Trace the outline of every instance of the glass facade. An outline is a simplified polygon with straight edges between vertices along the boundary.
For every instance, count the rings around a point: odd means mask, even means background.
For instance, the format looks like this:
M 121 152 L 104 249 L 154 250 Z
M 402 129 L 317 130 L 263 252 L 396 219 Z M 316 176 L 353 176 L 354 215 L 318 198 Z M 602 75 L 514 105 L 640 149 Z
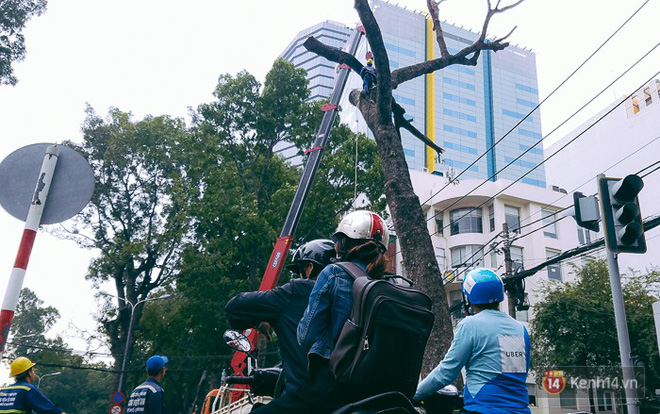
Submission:
M 468 179 L 494 180 L 501 178 L 546 188 L 544 166 L 536 167 L 543 159 L 541 121 L 539 111 L 531 112 L 539 103 L 535 57 L 531 51 L 514 46 L 497 53 L 484 50 L 476 67 L 453 65 L 427 76 L 422 76 L 399 85 L 393 92 L 394 99 L 403 106 L 414 125 L 434 140 L 447 151 L 439 159 L 420 142 L 406 131 L 402 131 L 402 143 L 409 168 L 444 175 L 455 176 L 467 169 L 461 177 Z M 392 70 L 441 56 L 431 26 L 425 14 L 379 0 L 372 0 L 373 10 L 380 27 Z M 349 38 L 350 29 L 338 23 L 326 22 L 302 31 L 281 56 L 308 70 L 313 98 L 326 98 L 332 89 L 335 66 L 321 58 L 315 58 L 301 48 L 305 38 L 311 34 L 328 44 L 340 47 Z M 472 44 L 479 34 L 443 22 L 445 37 L 449 51 L 454 53 Z M 350 127 L 365 133 L 366 128 L 350 105 L 344 104 L 342 118 Z M 361 80 L 353 74 L 347 86 L 351 88 L 361 88 Z M 368 47 L 365 43 L 358 52 L 357 56 L 362 62 Z M 488 150 L 501 139 L 494 149 Z M 475 162 L 485 152 L 484 157 Z

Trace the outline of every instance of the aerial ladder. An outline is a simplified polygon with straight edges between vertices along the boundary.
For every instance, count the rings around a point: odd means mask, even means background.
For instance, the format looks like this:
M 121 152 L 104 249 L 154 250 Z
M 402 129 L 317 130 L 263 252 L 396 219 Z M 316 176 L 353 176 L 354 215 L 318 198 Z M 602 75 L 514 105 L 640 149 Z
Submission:
M 330 101 L 322 106 L 323 115 L 322 120 L 312 147 L 305 151 L 307 157 L 300 182 L 285 220 L 280 235 L 276 241 L 259 288 L 260 291 L 273 289 L 276 285 L 292 244 L 295 232 L 300 220 L 307 199 L 338 112 L 340 102 L 351 70 L 347 64 L 339 65 L 334 88 L 330 97 Z M 237 413 L 242 411 L 238 406 L 243 406 L 238 400 L 244 392 L 239 384 L 229 393 L 220 389 L 211 391 L 207 396 L 204 412 L 213 413 Z M 247 354 L 236 351 L 231 362 L 234 376 L 244 376 L 248 358 Z M 354 31 L 344 50 L 352 55 L 356 53 L 365 29 L 361 26 Z M 259 334 L 256 329 L 252 329 L 248 337 L 254 348 Z

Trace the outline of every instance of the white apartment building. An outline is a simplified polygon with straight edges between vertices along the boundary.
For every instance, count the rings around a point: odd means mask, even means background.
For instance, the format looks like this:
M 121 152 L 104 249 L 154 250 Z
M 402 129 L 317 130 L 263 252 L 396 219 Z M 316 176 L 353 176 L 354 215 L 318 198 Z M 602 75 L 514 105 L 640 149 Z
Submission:
M 603 173 L 609 177 L 621 178 L 639 171 L 643 168 L 660 161 L 660 80 L 656 79 L 642 88 L 619 105 L 624 97 L 617 100 L 557 142 L 544 150 L 547 156 L 560 151 L 546 162 L 546 175 L 548 184 L 562 187 L 568 191 L 568 198 L 572 199 L 571 193 L 578 190 L 588 195 L 597 193 L 596 178 L 598 174 Z M 643 271 L 648 267 L 660 265 L 660 230 L 654 229 L 646 233 L 648 251 L 645 255 L 627 254 L 619 255 L 621 272 L 636 269 L 631 273 Z M 644 178 L 644 187 L 639 196 L 642 216 L 646 217 L 660 214 L 660 170 Z M 574 137 L 583 134 L 573 142 L 568 144 Z M 657 165 L 641 173 L 651 172 Z M 602 228 L 597 237 L 603 237 Z M 604 115 L 614 108 L 610 114 Z
M 437 260 L 442 273 L 438 277 L 438 282 L 444 282 L 450 308 L 461 301 L 461 284 L 463 276 L 470 267 L 488 267 L 500 274 L 504 274 L 504 256 L 501 243 L 494 249 L 492 244 L 503 240 L 498 234 L 502 231 L 504 222 L 508 224 L 512 240 L 511 251 L 514 271 L 531 268 L 558 254 L 591 240 L 596 235 L 579 231 L 573 218 L 556 214 L 559 210 L 572 205 L 573 199 L 560 189 L 546 189 L 507 180 L 488 181 L 475 190 L 484 181 L 480 180 L 462 180 L 445 188 L 447 178 L 411 170 L 411 177 L 415 191 L 423 205 Z M 528 384 L 533 414 L 563 414 L 589 410 L 588 395 L 565 390 L 559 395 L 550 395 L 536 385 L 534 378 L 529 377 Z M 551 266 L 524 280 L 530 306 L 529 311 L 518 311 L 516 316 L 518 320 L 526 324 L 533 315 L 534 305 L 540 300 L 543 287 L 548 284 L 564 282 L 574 277 L 571 263 L 581 264 L 586 259 L 582 257 Z M 598 396 L 602 402 L 597 413 L 614 413 L 614 396 L 610 392 Z M 406 274 L 402 264 L 403 260 L 400 252 L 397 257 L 397 271 Z M 456 324 L 463 316 L 460 311 L 452 315 Z M 509 303 L 505 300 L 500 309 L 506 312 Z

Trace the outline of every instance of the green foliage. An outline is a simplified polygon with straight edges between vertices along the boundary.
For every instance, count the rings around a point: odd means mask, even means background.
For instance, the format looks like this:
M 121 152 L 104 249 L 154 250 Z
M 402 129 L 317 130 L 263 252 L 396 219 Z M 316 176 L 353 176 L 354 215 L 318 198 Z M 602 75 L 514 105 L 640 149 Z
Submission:
M 40 350 L 29 346 L 32 344 L 41 344 L 45 346 L 51 345 L 53 341 L 46 339 L 45 334 L 56 322 L 60 316 L 58 311 L 53 307 L 43 307 L 43 301 L 38 298 L 34 292 L 26 288 L 22 288 L 12 324 L 10 332 L 12 340 L 8 347 L 8 355 L 11 360 L 19 356 L 26 356 L 30 358 L 36 353 L 40 353 Z
M 165 381 L 166 388 L 183 390 L 178 395 L 168 395 L 168 406 L 176 410 L 188 409 L 195 397 L 196 387 L 205 368 L 208 375 L 197 401 L 212 387 L 218 385 L 222 370 L 228 366 L 232 351 L 222 342 L 222 333 L 227 327 L 223 305 L 236 293 L 257 288 L 300 179 L 301 169 L 290 164 L 273 149 L 284 140 L 296 144 L 301 153 L 312 145 L 321 119 L 320 103 L 307 103 L 308 90 L 304 72 L 279 59 L 267 76 L 263 88 L 250 74 L 222 75 L 214 93 L 215 101 L 199 106 L 191 133 L 193 137 L 186 173 L 190 181 L 198 184 L 189 207 L 194 233 L 194 242 L 187 244 L 182 254 L 182 264 L 176 278 L 177 299 L 169 303 L 149 303 L 143 319 L 141 336 L 153 345 L 150 350 L 174 356 Z M 329 236 L 336 226 L 339 212 L 350 209 L 354 196 L 355 144 L 357 140 L 359 154 L 357 191 L 382 204 L 382 179 L 374 142 L 363 135 L 357 136 L 344 126 L 337 126 L 327 147 L 296 235 L 296 241 Z
M 187 237 L 190 219 L 187 209 L 189 198 L 192 194 L 184 168 L 189 155 L 185 150 L 191 138 L 183 121 L 166 116 L 149 116 L 135 122 L 130 114 L 111 108 L 106 119 L 101 118 L 91 108 L 87 108 L 87 116 L 83 125 L 83 141 L 81 145 L 70 144 L 87 158 L 95 177 L 96 188 L 91 201 L 81 214 L 74 218 L 72 226 L 64 236 L 73 239 L 84 247 L 99 249 L 100 254 L 90 263 L 87 277 L 96 289 L 109 280 L 116 289 L 118 298 L 118 312 L 107 298 L 98 315 L 101 331 L 107 336 L 110 349 L 114 355 L 123 355 L 131 319 L 133 332 L 139 328 L 144 301 L 154 291 L 171 285 L 179 268 L 180 254 Z M 121 358 L 116 358 L 114 370 L 121 368 Z M 128 357 L 130 361 L 131 351 L 129 343 Z M 135 304 L 134 310 L 126 303 Z
M 576 282 L 549 286 L 544 293 L 544 300 L 535 305 L 534 317 L 531 323 L 532 361 L 538 378 L 542 378 L 542 372 L 544 368 L 555 366 L 621 366 L 607 264 L 602 259 L 590 262 L 578 270 Z M 660 361 L 652 311 L 652 303 L 657 300 L 649 292 L 648 279 L 654 277 L 651 271 L 651 275 L 629 279 L 623 288 L 632 353 L 645 365 L 646 390 L 653 390 L 660 387 Z
M 91 204 L 78 217 L 66 236 L 87 247 L 101 251 L 90 265 L 88 277 L 97 289 L 103 283 L 111 280 L 119 296 L 135 304 L 156 290 L 173 294 L 169 300 L 149 302 L 136 307 L 132 350 L 124 390 L 129 390 L 145 379 L 144 361 L 155 353 L 171 357 L 164 383 L 168 410 L 184 413 L 218 383 L 233 354 L 221 340 L 226 326 L 224 304 L 236 293 L 257 288 L 295 193 L 303 169 L 290 163 L 275 149 L 288 143 L 298 148 L 300 157 L 313 144 L 322 114 L 319 102 L 305 102 L 309 95 L 304 71 L 281 59 L 275 62 L 263 85 L 247 72 L 220 76 L 212 101 L 198 106 L 189 128 L 180 120 L 164 116 L 133 120 L 130 114 L 112 108 L 104 120 L 88 107 L 83 144 L 74 147 L 87 157 L 98 183 Z M 340 213 L 352 207 L 355 194 L 365 194 L 368 199 L 361 208 L 384 209 L 383 182 L 374 142 L 362 134 L 357 136 L 337 122 L 321 163 L 296 234 L 295 246 L 303 240 L 329 236 L 335 229 Z M 107 301 L 99 312 L 102 330 L 114 355 L 122 355 L 131 309 L 120 301 L 118 312 Z M 359 158 L 355 185 L 356 147 Z M 121 360 L 117 358 L 114 369 L 119 369 Z
M 68 412 L 91 414 L 107 411 L 109 405 L 109 391 L 112 377 L 106 366 L 100 363 L 89 364 L 82 355 L 74 355 L 58 335 L 54 339 L 46 338 L 46 334 L 59 317 L 59 312 L 53 307 L 44 307 L 43 302 L 31 290 L 24 288 L 21 293 L 11 329 L 12 339 L 8 345 L 8 357 L 13 359 L 19 356 L 26 356 L 36 363 L 35 372 L 43 380 L 39 386 L 46 396 Z
M 16 85 L 17 79 L 13 72 L 12 63 L 23 60 L 26 54 L 25 39 L 22 31 L 28 20 L 34 16 L 38 16 L 46 10 L 47 0 L 9 0 L 0 2 L 0 84 Z

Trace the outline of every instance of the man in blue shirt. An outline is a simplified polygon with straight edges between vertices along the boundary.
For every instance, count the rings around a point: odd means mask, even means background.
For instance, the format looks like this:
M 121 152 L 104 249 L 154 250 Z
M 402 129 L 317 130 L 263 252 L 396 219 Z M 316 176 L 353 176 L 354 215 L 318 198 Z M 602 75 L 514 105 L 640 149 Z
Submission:
M 165 374 L 168 358 L 164 356 L 154 355 L 147 360 L 146 365 L 146 369 L 149 376 L 146 380 L 132 391 L 128 400 L 126 413 L 129 414 L 143 413 L 148 414 L 161 414 L 165 413 L 164 398 L 164 391 L 160 383 Z
M 443 360 L 418 386 L 417 391 L 413 399 L 419 401 L 453 382 L 460 374 L 462 367 L 466 368 L 466 385 L 464 389 L 464 409 L 461 413 L 474 414 L 530 414 L 529 400 L 526 381 L 530 360 L 530 340 L 526 328 L 520 323 L 499 310 L 499 304 L 504 298 L 504 287 L 501 279 L 489 269 L 474 269 L 468 273 L 463 282 L 462 289 L 467 301 L 475 315 L 467 317 L 458 324 L 451 347 Z
M 34 368 L 35 364 L 25 357 L 17 357 L 10 365 L 10 375 L 15 378 L 15 383 L 0 389 L 0 413 L 22 413 L 31 414 L 33 411 L 40 414 L 61 414 L 65 412 L 58 407 L 42 394 L 37 387 L 32 384 L 37 377 Z

